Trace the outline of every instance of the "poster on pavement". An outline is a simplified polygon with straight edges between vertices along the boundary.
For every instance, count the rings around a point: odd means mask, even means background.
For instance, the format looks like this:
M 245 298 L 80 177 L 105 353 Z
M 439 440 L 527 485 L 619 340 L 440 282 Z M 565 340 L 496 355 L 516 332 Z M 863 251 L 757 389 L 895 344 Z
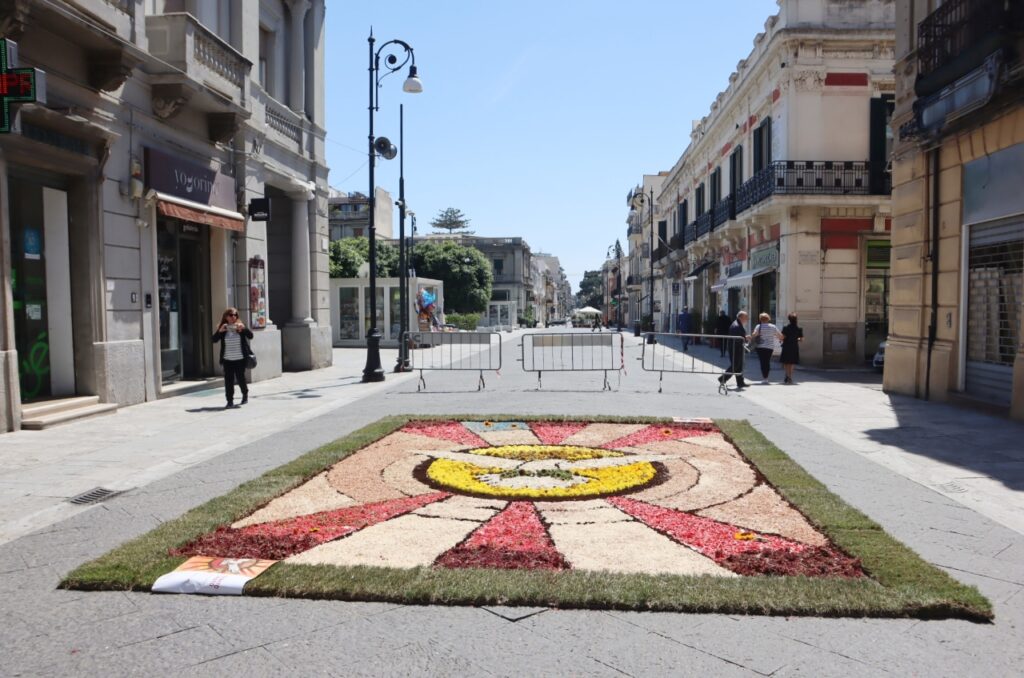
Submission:
M 195 556 L 190 558 L 173 571 L 158 578 L 151 588 L 152 592 L 215 595 L 242 595 L 243 588 L 247 582 L 261 574 L 278 561 L 250 558 L 229 558 L 202 556 Z

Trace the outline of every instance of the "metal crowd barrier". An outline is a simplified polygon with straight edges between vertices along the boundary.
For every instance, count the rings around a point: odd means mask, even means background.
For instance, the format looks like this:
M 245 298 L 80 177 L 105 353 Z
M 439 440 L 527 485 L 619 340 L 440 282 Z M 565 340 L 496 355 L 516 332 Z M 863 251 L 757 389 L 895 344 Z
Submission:
M 500 374 L 501 364 L 501 335 L 495 332 L 406 332 L 403 339 L 408 342 L 411 369 L 421 371 L 417 391 L 427 388 L 423 373 L 427 370 L 446 371 L 479 371 L 478 391 L 486 387 L 483 371 L 494 371 Z
M 620 371 L 624 369 L 624 345 L 623 334 L 616 332 L 604 332 L 550 333 L 525 333 L 522 338 L 520 361 L 525 372 L 537 372 L 538 388 L 542 388 L 542 373 L 546 371 L 604 371 L 603 390 L 612 390 L 607 376 L 609 371 Z
M 659 393 L 661 393 L 664 373 L 709 374 L 735 376 L 738 372 L 730 371 L 732 350 L 746 351 L 743 337 L 684 333 L 645 333 L 645 339 L 640 359 L 643 371 L 659 372 Z M 728 395 L 727 384 L 719 381 L 719 394 Z

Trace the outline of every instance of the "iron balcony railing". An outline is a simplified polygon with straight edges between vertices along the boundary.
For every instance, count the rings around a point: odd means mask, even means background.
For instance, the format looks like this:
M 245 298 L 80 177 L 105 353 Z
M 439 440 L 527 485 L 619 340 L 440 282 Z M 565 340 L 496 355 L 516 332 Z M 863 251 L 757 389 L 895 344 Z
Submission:
M 642 281 L 640 276 L 632 274 L 627 276 L 626 283 L 626 287 L 640 285 Z
M 734 214 L 738 214 L 774 194 L 791 195 L 886 195 L 891 194 L 891 173 L 887 171 L 884 163 L 874 163 L 862 161 L 790 161 L 774 161 L 737 189 Z
M 696 226 L 696 239 L 708 234 L 712 230 L 713 218 L 713 212 L 709 210 L 698 216 L 695 222 Z
M 669 252 L 668 246 L 661 244 L 654 251 L 654 261 L 657 261 L 667 256 Z
M 917 39 L 918 80 L 915 86 L 918 96 L 925 96 L 956 80 L 980 65 L 988 55 L 1010 43 L 1014 35 L 1020 36 L 1024 29 L 1024 4 L 1019 0 L 948 0 L 919 23 Z
M 713 206 L 713 227 L 716 228 L 729 220 L 734 219 L 736 214 L 734 195 L 730 195 L 725 198 Z
M 695 221 L 687 225 L 684 230 L 685 236 L 685 243 L 691 243 L 697 240 L 697 222 Z
M 674 250 L 678 250 L 683 249 L 685 245 L 685 240 L 684 233 L 683 231 L 673 234 L 669 240 L 669 244 L 670 248 Z

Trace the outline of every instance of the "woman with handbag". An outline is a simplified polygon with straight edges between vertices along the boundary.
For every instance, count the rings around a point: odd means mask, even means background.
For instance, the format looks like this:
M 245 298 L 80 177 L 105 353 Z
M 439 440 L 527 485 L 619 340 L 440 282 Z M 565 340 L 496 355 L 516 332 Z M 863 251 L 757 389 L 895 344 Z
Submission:
M 240 321 L 237 308 L 230 307 L 223 312 L 221 322 L 212 339 L 213 343 L 221 342 L 220 353 L 220 362 L 223 366 L 225 387 L 226 408 L 234 408 L 234 386 L 237 380 L 242 396 L 241 404 L 248 403 L 248 388 L 245 378 L 245 372 L 250 356 L 254 358 L 248 342 L 255 335 Z
M 759 323 L 750 335 L 759 358 L 762 376 L 762 384 L 769 384 L 768 377 L 770 370 L 770 361 L 773 354 L 780 346 L 783 336 L 777 327 L 771 323 L 771 316 L 763 312 L 759 316 Z

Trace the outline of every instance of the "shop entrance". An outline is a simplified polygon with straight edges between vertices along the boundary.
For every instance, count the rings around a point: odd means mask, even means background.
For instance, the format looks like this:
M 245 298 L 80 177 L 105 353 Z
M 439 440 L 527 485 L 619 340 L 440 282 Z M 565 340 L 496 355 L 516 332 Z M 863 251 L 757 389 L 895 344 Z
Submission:
M 68 195 L 66 191 L 44 185 L 38 180 L 12 175 L 9 179 L 12 302 L 21 397 L 22 403 L 42 400 L 55 396 L 66 396 L 75 394 L 75 386 L 69 245 Z
M 760 313 L 767 312 L 775 323 L 777 319 L 777 304 L 776 281 L 777 277 L 775 271 L 771 271 L 754 277 L 752 287 L 753 299 L 751 312 L 751 322 L 752 324 Z
M 212 375 L 212 358 L 210 317 L 209 238 L 207 226 L 169 219 L 158 223 L 158 286 L 160 330 L 161 376 L 164 384 L 185 380 L 197 380 Z

